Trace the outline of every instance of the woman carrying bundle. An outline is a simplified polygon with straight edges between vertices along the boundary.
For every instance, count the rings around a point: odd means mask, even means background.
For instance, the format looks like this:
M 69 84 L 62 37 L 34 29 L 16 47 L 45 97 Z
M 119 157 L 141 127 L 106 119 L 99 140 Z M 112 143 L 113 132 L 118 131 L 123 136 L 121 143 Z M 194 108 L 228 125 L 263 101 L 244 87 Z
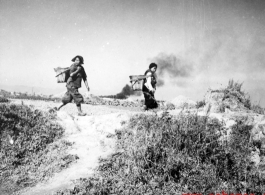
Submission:
M 149 66 L 149 68 L 145 73 L 144 75 L 148 77 L 145 80 L 144 78 L 143 86 L 142 90 L 144 95 L 145 100 L 145 104 L 143 108 L 143 110 L 146 110 L 156 108 L 158 107 L 158 105 L 155 99 L 154 94 L 156 90 L 157 77 L 155 73 L 157 69 L 157 64 L 153 63 L 152 62 Z
M 81 88 L 81 81 L 83 80 L 85 84 L 88 91 L 90 90 L 87 81 L 87 76 L 85 70 L 82 65 L 84 62 L 83 57 L 81 56 L 75 56 L 72 60 L 72 62 L 74 62 L 70 67 L 70 76 L 67 81 L 66 88 L 67 86 L 67 91 L 64 95 L 62 99 L 62 105 L 58 107 L 57 111 L 58 110 L 64 106 L 69 103 L 73 100 L 75 101 L 78 111 L 78 115 L 81 116 L 85 116 L 86 114 L 82 112 L 81 107 L 81 103 L 85 102 L 84 101 L 83 96 L 79 93 L 78 88 Z

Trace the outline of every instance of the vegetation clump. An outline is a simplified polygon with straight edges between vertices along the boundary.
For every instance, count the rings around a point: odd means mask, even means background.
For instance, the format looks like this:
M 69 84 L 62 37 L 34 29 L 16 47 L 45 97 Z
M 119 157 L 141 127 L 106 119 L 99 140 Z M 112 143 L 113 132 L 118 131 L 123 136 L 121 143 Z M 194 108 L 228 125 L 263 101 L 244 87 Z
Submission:
M 225 96 L 224 99 L 231 98 L 237 98 L 238 101 L 242 103 L 246 108 L 251 109 L 251 105 L 250 96 L 246 93 L 243 90 L 242 92 L 242 87 L 243 83 L 240 83 L 236 82 L 232 79 L 230 79 L 228 85 L 224 91 L 225 92 Z
M 195 106 L 197 109 L 202 108 L 206 105 L 206 104 L 205 100 L 200 100 L 202 101 L 197 101 Z
M 0 107 L 0 187 L 0 194 L 11 194 L 26 187 L 32 186 L 38 182 L 47 179 L 54 173 L 68 166 L 70 163 L 75 161 L 77 156 L 67 155 L 66 151 L 72 143 L 64 141 L 58 141 L 58 139 L 62 137 L 64 132 L 63 128 L 57 123 L 55 121 L 55 115 L 53 114 L 43 112 L 24 105 L 6 104 L 1 104 Z
M 3 97 L 0 96 L 0 103 L 6 103 L 10 101 L 6 98 L 4 97 Z
M 258 103 L 257 105 L 253 104 L 251 106 L 251 110 L 258 114 L 263 114 L 264 116 L 265 112 L 264 108 L 262 108 Z
M 226 88 L 218 90 L 211 90 L 211 93 L 215 93 L 219 94 L 212 97 L 214 100 L 214 101 L 218 102 L 220 108 L 218 109 L 224 111 L 224 108 L 228 108 L 234 111 L 250 110 L 251 109 L 251 105 L 250 96 L 242 90 L 242 87 L 243 83 L 236 82 L 232 79 L 230 79 L 228 84 Z M 207 100 L 208 102 L 210 101 L 208 100 Z
M 211 112 L 225 112 L 226 108 L 232 111 L 239 112 L 247 112 L 245 113 L 254 112 L 260 114 L 264 114 L 264 110 L 261 106 L 252 104 L 251 101 L 249 94 L 243 91 L 242 88 L 243 83 L 236 82 L 232 79 L 231 79 L 226 87 L 222 89 L 215 90 L 211 90 L 207 93 L 204 102 L 205 100 L 205 105 L 210 108 Z M 201 101 L 202 102 L 197 102 L 196 108 L 203 106 L 203 102 Z
M 116 132 L 117 142 L 117 152 L 107 159 L 101 159 L 100 165 L 94 177 L 81 179 L 72 190 L 61 191 L 57 193 L 62 195 L 67 194 L 95 194 L 158 194 L 164 194 L 193 193 L 207 194 L 224 191 L 228 193 L 238 193 L 242 192 L 260 194 L 265 191 L 265 178 L 253 164 L 250 159 L 250 154 L 254 147 L 250 137 L 250 132 L 251 126 L 246 125 L 241 121 L 237 121 L 237 124 L 232 127 L 232 134 L 229 139 L 224 139 L 225 130 L 220 122 L 216 119 L 211 119 L 206 116 L 188 115 L 179 115 L 176 119 L 165 112 L 162 116 L 146 115 L 139 115 L 132 117 L 127 127 Z

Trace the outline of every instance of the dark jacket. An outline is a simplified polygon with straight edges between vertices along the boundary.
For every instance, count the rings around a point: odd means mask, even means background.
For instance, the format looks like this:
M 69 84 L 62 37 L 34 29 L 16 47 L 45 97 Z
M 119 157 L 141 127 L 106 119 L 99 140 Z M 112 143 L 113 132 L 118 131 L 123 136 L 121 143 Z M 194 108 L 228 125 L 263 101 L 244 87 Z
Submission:
M 157 83 L 155 74 L 149 69 L 145 72 L 144 76 L 145 75 L 147 75 L 150 71 L 151 75 L 151 84 L 154 89 L 156 89 L 156 83 Z M 145 87 L 146 89 L 145 84 L 147 81 L 147 79 L 144 79 L 143 86 L 143 90 Z
M 82 78 L 85 82 L 87 78 L 87 77 L 86 73 L 82 65 L 78 65 L 72 64 L 70 67 L 70 74 L 76 71 L 79 66 L 81 68 L 78 73 L 71 77 L 70 76 L 67 82 L 67 86 L 73 87 L 76 88 L 80 88 L 81 86 L 81 84 Z

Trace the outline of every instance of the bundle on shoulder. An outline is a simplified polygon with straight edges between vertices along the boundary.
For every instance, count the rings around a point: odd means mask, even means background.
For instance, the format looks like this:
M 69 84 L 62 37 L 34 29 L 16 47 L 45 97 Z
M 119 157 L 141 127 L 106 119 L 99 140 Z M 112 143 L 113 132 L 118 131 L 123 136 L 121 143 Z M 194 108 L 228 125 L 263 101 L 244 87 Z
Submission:
M 68 79 L 70 76 L 70 71 L 69 67 L 64 68 L 58 67 L 56 68 L 54 68 L 55 73 L 56 71 L 57 83 L 66 83 Z

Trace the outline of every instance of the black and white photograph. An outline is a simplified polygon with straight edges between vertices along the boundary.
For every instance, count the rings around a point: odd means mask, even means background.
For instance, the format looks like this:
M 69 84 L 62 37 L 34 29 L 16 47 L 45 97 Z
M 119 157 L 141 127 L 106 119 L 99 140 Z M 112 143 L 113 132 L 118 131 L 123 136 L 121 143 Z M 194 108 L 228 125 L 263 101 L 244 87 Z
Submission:
M 259 195 L 265 195 L 265 0 L 0 0 L 0 195 Z

